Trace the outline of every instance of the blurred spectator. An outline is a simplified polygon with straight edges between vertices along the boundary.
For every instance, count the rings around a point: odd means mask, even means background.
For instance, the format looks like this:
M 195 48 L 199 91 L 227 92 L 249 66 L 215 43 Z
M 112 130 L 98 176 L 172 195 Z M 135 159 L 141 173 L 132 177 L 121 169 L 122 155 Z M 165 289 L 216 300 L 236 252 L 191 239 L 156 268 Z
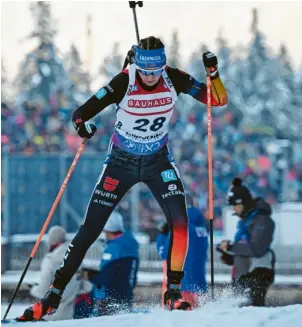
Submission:
M 55 271 L 61 266 L 65 253 L 69 244 L 66 240 L 66 232 L 61 226 L 54 226 L 50 228 L 48 235 L 48 242 L 49 250 L 41 262 L 40 279 L 39 284 L 31 285 L 30 292 L 31 295 L 40 299 L 45 295 L 52 283 Z M 78 294 L 83 293 L 90 292 L 93 288 L 92 284 L 88 281 L 81 280 L 74 276 L 66 288 L 61 302 L 56 312 L 52 315 L 48 315 L 45 319 L 51 321 L 57 320 L 72 319 L 74 314 L 74 300 Z
M 226 108 L 213 113 L 212 130 L 213 140 L 213 161 L 214 203 L 214 225 L 215 231 L 221 231 L 223 227 L 221 208 L 224 204 L 224 196 L 234 176 L 239 175 L 245 178 L 249 185 L 252 193 L 265 197 L 270 204 L 276 203 L 280 197 L 280 186 L 277 181 L 278 175 L 276 155 L 270 153 L 268 144 L 274 144 L 278 141 L 276 133 L 273 133 L 269 121 L 263 121 L 263 125 L 256 129 L 242 124 L 242 113 L 238 110 Z M 71 112 L 75 108 L 64 97 L 63 92 L 56 92 L 51 95 L 48 104 L 41 100 L 27 101 L 16 107 L 3 102 L 1 104 L 2 132 L 1 136 L 2 154 L 22 153 L 29 156 L 44 153 L 75 153 L 81 141 L 72 128 L 70 121 Z M 185 186 L 193 195 L 198 207 L 207 218 L 208 198 L 207 127 L 206 115 L 199 106 L 195 106 L 186 114 L 176 111 L 172 117 L 170 127 L 170 138 L 169 142 L 174 156 L 182 173 Z M 142 185 L 140 193 L 141 202 L 139 208 L 140 224 L 140 230 L 148 233 L 155 239 L 157 225 L 163 216 L 160 208 L 154 200 L 148 189 Z M 111 107 L 102 113 L 102 120 L 98 115 L 94 120 L 98 127 L 97 136 L 87 143 L 85 152 L 103 152 L 107 150 L 107 145 L 113 129 L 115 118 L 114 109 Z M 295 151 L 287 158 L 289 167 L 285 182 L 287 186 L 287 192 L 286 196 L 289 201 L 302 201 L 302 169 L 301 156 L 298 155 L 299 151 Z M 131 208 L 130 199 L 126 197 L 123 201 L 123 214 L 126 220 L 131 216 L 130 212 Z M 301 147 L 298 140 L 291 140 L 293 149 Z

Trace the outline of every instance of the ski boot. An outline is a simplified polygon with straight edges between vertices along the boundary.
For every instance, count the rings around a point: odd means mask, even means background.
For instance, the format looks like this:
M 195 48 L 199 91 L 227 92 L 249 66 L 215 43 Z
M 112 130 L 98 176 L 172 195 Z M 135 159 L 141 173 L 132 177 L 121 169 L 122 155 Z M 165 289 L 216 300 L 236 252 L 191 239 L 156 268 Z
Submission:
M 25 310 L 22 316 L 21 316 L 15 319 L 18 321 L 23 321 L 23 322 L 27 321 L 42 320 L 42 316 L 53 314 L 59 306 L 61 299 L 63 291 L 62 291 L 58 289 L 51 285 L 50 289 L 43 298 Z
M 183 310 L 187 311 L 192 309 L 190 303 L 187 302 L 182 299 L 182 296 L 180 290 L 180 285 L 176 285 L 170 284 L 164 295 L 164 304 L 167 309 L 172 311 L 173 310 Z

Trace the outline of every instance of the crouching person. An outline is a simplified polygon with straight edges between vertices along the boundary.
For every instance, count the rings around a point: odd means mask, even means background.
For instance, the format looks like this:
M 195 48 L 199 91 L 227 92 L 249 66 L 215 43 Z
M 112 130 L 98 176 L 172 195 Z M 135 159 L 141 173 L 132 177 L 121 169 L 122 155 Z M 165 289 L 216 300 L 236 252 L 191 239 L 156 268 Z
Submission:
M 272 211 L 269 204 L 261 198 L 252 198 L 251 194 L 248 188 L 242 184 L 242 180 L 235 177 L 227 195 L 227 204 L 231 205 L 234 211 L 234 215 L 237 215 L 240 219 L 237 224 L 237 230 L 233 242 L 225 240 L 220 243 L 216 249 L 222 253 L 221 259 L 225 264 L 233 266 L 232 277 L 235 290 L 238 294 L 246 293 L 248 300 L 242 305 L 265 306 L 265 297 L 269 287 L 274 282 L 274 275 L 275 255 L 271 248 L 275 226 L 274 222 L 271 218 Z
M 102 257 L 99 273 L 91 277 L 90 280 L 95 286 L 94 295 L 94 299 L 97 315 L 111 315 L 128 312 L 132 311 L 133 301 L 133 291 L 136 285 L 139 259 L 139 246 L 132 233 L 124 231 L 123 217 L 117 212 L 113 212 L 109 218 L 104 228 L 104 232 L 106 237 L 106 245 Z

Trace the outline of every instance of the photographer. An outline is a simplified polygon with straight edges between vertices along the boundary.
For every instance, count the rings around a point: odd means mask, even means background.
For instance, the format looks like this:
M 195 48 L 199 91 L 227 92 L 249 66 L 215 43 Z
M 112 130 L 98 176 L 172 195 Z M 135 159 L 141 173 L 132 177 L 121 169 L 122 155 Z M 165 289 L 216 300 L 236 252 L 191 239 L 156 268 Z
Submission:
M 269 287 L 274 282 L 274 274 L 275 256 L 270 247 L 273 240 L 273 235 L 275 227 L 275 223 L 271 218 L 272 211 L 270 205 L 263 199 L 259 197 L 254 199 L 246 186 L 242 185 L 242 180 L 239 178 L 235 178 L 228 191 L 227 198 L 227 204 L 232 206 L 235 215 L 240 218 L 237 224 L 237 230 L 233 242 L 226 240 L 222 241 L 215 249 L 222 254 L 221 259 L 225 264 L 233 266 L 232 277 L 236 292 L 241 293 L 243 291 L 248 294 L 248 302 L 244 305 L 265 306 L 265 297 Z

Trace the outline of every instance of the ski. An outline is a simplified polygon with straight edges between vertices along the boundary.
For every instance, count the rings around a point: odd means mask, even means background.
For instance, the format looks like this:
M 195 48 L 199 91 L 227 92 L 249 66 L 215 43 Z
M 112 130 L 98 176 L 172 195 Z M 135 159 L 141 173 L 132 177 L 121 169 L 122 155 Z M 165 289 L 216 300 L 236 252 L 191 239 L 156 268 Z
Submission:
M 17 318 L 12 318 L 10 319 L 3 319 L 1 320 L 1 324 L 11 324 L 18 323 L 35 322 L 45 322 L 47 321 L 43 319 L 37 320 L 20 320 Z
M 16 323 L 19 322 L 15 319 L 14 318 L 10 319 L 3 319 L 1 320 L 1 324 L 2 324 Z

